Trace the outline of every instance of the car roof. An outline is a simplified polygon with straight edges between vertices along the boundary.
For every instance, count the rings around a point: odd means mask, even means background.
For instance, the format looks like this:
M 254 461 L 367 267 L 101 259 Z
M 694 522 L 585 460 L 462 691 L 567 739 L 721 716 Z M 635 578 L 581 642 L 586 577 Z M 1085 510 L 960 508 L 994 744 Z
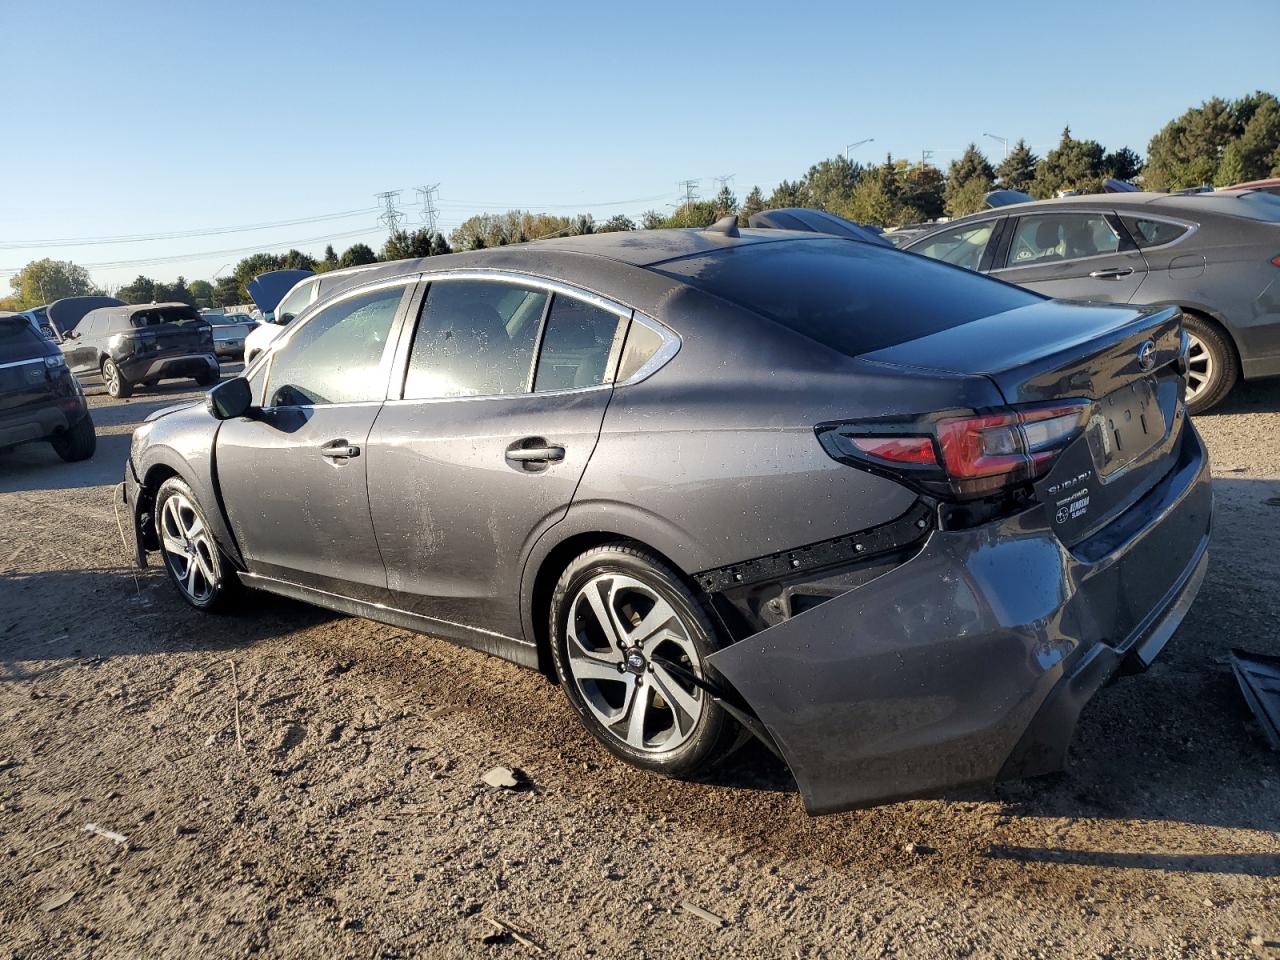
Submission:
M 133 305 L 128 305 L 122 308 L 113 308 L 121 310 L 125 314 L 130 316 L 143 311 L 165 308 L 180 308 L 194 310 L 196 309 L 188 304 L 176 301 L 153 303 Z

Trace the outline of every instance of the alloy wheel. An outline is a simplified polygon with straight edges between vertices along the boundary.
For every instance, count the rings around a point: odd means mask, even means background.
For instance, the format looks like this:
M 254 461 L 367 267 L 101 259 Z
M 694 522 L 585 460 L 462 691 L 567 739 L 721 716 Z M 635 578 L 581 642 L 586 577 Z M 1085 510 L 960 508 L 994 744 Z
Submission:
M 681 745 L 693 734 L 703 713 L 706 698 L 702 690 L 678 676 L 668 665 L 673 664 L 699 677 L 704 673 L 689 629 L 673 606 L 657 590 L 640 580 L 624 574 L 602 573 L 588 580 L 572 599 L 565 631 L 569 672 L 588 709 L 608 732 L 633 750 L 649 753 L 664 753 Z
M 159 531 L 166 562 L 178 586 L 196 603 L 204 603 L 212 596 L 217 582 L 214 545 L 202 520 L 191 501 L 181 494 L 175 492 L 165 500 L 160 513 Z
M 1201 339 L 1188 331 L 1188 349 L 1185 399 L 1189 403 L 1208 388 L 1215 379 L 1216 371 L 1214 356 Z

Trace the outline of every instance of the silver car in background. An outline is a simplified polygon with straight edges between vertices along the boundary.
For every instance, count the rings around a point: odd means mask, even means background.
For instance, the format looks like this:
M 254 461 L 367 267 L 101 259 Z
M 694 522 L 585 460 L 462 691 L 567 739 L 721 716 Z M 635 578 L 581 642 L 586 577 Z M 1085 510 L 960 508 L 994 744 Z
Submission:
M 1280 198 L 1257 189 L 1183 194 L 1131 192 L 1076 196 L 1004 206 L 943 224 L 902 244 L 902 249 L 990 275 L 1054 298 L 1132 304 L 1174 305 L 1182 310 L 1189 339 L 1188 404 L 1191 414 L 1205 412 L 1223 399 L 1238 380 L 1280 376 Z

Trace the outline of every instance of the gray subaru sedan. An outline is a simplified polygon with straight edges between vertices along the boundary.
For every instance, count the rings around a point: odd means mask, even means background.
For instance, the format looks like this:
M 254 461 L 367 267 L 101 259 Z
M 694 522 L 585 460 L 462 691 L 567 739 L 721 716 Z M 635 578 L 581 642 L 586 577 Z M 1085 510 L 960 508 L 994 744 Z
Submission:
M 200 403 L 154 415 L 135 432 L 121 495 L 131 510 L 138 563 L 157 551 L 180 596 L 204 611 L 229 607 L 247 586 L 438 636 L 538 669 L 559 684 L 588 731 L 622 760 L 669 775 L 693 775 L 724 756 L 746 730 L 787 762 L 810 812 L 825 812 L 1059 769 L 1083 705 L 1119 668 L 1149 665 L 1183 618 L 1205 575 L 1212 509 L 1208 455 L 1186 413 L 1187 345 L 1179 309 L 1065 304 L 975 273 L 875 244 L 780 230 L 739 230 L 728 220 L 706 230 L 617 233 L 561 239 L 391 264 L 359 274 L 310 306 L 242 377 L 222 382 Z

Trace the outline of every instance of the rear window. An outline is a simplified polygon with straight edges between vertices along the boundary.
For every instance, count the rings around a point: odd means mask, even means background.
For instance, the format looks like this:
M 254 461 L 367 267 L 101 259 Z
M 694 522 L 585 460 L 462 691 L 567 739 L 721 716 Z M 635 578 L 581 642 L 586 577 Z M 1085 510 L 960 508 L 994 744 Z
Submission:
M 835 239 L 813 239 L 743 245 L 661 264 L 650 269 L 747 308 L 838 351 L 854 357 L 1041 301 L 1040 295 L 915 255 L 868 243 Z
M 26 316 L 0 318 L 0 363 L 8 363 L 43 356 L 48 353 L 44 340 L 36 331 Z
M 133 314 L 130 319 L 133 327 L 140 328 L 156 326 L 169 323 L 176 324 L 192 323 L 196 321 L 207 322 L 194 308 L 159 308 L 157 309 L 139 311 Z

